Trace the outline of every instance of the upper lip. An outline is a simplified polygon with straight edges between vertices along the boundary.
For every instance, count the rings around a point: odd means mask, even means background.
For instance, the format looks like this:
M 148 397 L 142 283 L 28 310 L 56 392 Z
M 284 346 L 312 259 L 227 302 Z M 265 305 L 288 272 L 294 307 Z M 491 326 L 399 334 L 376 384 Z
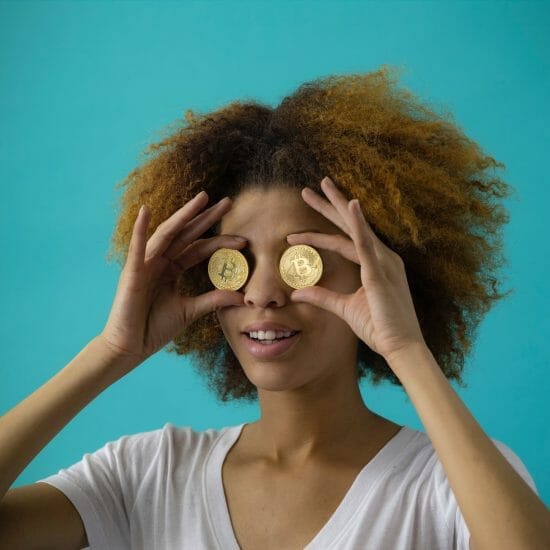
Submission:
M 275 331 L 287 332 L 291 331 L 293 332 L 297 332 L 297 330 L 288 326 L 277 323 L 271 322 L 255 322 L 246 326 L 243 331 L 247 333 L 252 332 L 272 330 Z

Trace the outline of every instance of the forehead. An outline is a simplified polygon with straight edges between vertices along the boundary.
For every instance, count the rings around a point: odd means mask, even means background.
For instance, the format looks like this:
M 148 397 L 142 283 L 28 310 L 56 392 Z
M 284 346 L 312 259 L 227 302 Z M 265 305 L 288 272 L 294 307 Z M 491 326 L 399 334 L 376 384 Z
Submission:
M 253 189 L 245 190 L 233 200 L 232 207 L 221 219 L 220 228 L 220 233 L 240 235 L 248 238 L 259 232 L 275 237 L 280 236 L 285 237 L 290 233 L 316 229 L 333 233 L 340 231 L 333 223 L 308 205 L 303 199 L 299 189 L 274 188 L 265 189 Z

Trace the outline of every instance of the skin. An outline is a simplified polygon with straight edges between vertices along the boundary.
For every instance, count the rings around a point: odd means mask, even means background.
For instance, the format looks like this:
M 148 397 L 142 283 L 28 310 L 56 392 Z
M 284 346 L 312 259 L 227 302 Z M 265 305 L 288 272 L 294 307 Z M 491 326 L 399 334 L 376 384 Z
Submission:
M 371 412 L 362 400 L 355 374 L 358 338 L 347 322 L 334 313 L 305 302 L 291 301 L 293 290 L 280 277 L 278 266 L 281 255 L 291 244 L 287 238 L 291 234 L 317 231 L 320 235 L 345 235 L 341 229 L 306 203 L 299 190 L 273 187 L 266 189 L 248 189 L 237 196 L 230 211 L 221 220 L 220 233 L 244 237 L 253 260 L 248 280 L 241 289 L 244 304 L 222 308 L 216 312 L 224 334 L 248 378 L 258 389 L 261 419 L 246 426 L 238 443 L 241 448 L 274 465 L 298 466 L 328 455 L 356 455 L 367 452 L 381 431 L 395 433 L 398 426 Z M 263 320 L 278 322 L 301 331 L 298 341 L 284 354 L 274 359 L 257 359 L 248 352 L 241 332 L 250 322 Z M 360 266 L 334 251 L 318 248 L 324 263 L 323 275 L 317 285 L 340 294 L 353 294 L 361 287 Z
M 193 320 L 209 311 L 216 311 L 229 342 L 260 395 L 261 419 L 244 430 L 223 467 L 224 489 L 228 489 L 232 520 L 237 520 L 237 535 L 244 537 L 246 548 L 258 548 L 269 529 L 280 537 L 289 532 L 285 521 L 302 513 L 307 503 L 316 503 L 301 532 L 284 547 L 303 547 L 327 520 L 345 494 L 357 473 L 396 432 L 398 426 L 370 412 L 361 399 L 353 374 L 357 337 L 387 361 L 414 405 L 437 454 L 471 534 L 470 549 L 537 549 L 550 547 L 550 517 L 545 505 L 503 456 L 450 385 L 423 338 L 409 288 L 403 259 L 378 238 L 367 222 L 356 199 L 348 200 L 327 176 L 320 184 L 326 199 L 306 187 L 300 197 L 271 188 L 260 197 L 244 193 L 235 199 L 234 210 L 228 197 L 202 212 L 208 199 L 202 192 L 160 225 L 150 239 L 146 239 L 149 214 L 146 209 L 137 217 L 126 263 L 106 327 L 94 344 L 111 356 L 117 378 L 125 374 L 163 346 Z M 220 246 L 242 247 L 248 244 L 255 260 L 250 279 L 242 292 L 213 290 L 196 297 L 180 296 L 172 284 L 175 272 L 207 259 Z M 247 356 L 236 335 L 249 323 L 260 318 L 296 324 L 305 333 L 289 354 L 275 362 L 261 364 Z M 292 291 L 278 280 L 277 260 L 285 247 L 289 244 L 308 244 L 320 250 L 327 263 L 327 277 L 314 286 Z M 223 218 L 222 235 L 196 240 L 207 228 Z M 295 510 L 288 510 L 288 495 L 296 495 L 296 488 L 306 492 Z M 330 485 L 315 486 L 319 479 L 328 479 L 318 468 L 334 470 Z M 274 525 L 272 515 L 257 518 L 267 510 L 266 501 L 282 516 Z M 3 463 L 15 463 L 19 443 Z M 252 504 L 249 496 L 271 480 Z M 242 233 L 246 240 L 241 242 L 223 232 Z M 256 464 L 271 464 L 254 477 Z M 298 472 L 299 486 L 288 472 Z M 275 493 L 282 493 L 282 500 L 272 503 Z M 250 525 L 240 523 L 249 516 L 254 518 Z M 34 424 L 23 439 L 37 431 Z M 300 475 L 314 472 L 307 481 Z M 21 417 L 31 417 L 24 408 Z M 284 475 L 269 475 L 276 469 Z M 328 260 L 335 253 L 337 262 Z

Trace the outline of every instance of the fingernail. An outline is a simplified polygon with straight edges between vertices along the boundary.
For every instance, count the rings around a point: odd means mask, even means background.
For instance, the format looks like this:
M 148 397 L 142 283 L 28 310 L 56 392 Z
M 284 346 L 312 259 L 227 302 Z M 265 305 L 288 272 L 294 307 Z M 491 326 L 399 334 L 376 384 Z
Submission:
M 329 184 L 332 184 L 333 186 L 334 183 L 331 179 L 330 177 L 326 176 L 325 175 L 324 181 Z
M 243 242 L 247 241 L 247 239 L 239 236 L 235 236 L 234 239 L 238 241 Z

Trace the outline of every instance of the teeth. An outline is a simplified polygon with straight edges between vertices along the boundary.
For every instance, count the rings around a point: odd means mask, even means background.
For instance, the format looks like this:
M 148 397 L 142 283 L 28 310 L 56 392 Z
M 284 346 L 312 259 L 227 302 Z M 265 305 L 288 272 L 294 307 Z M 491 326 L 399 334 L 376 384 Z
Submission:
M 260 340 L 267 340 L 271 341 L 277 339 L 291 336 L 295 332 L 291 331 L 277 331 L 270 330 L 266 331 L 253 331 L 248 334 L 252 338 Z

